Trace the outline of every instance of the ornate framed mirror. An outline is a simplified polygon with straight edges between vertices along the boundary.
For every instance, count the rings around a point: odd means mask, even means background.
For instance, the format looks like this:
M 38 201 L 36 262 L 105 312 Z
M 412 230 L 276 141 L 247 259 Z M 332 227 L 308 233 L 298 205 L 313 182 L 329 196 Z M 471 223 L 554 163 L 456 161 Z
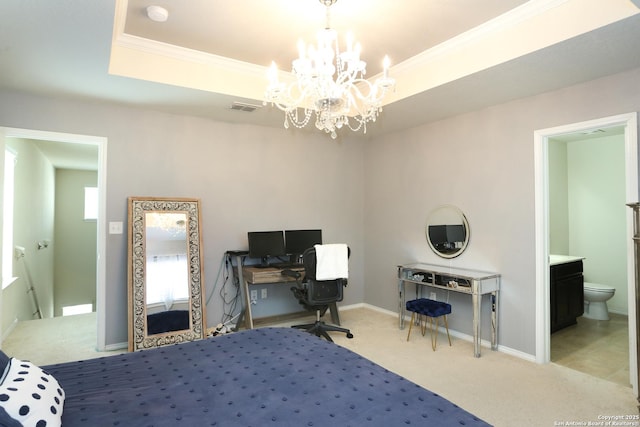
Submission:
M 436 208 L 429 214 L 425 231 L 428 244 L 435 253 L 441 257 L 446 258 L 453 258 L 459 256 L 466 248 L 469 242 L 470 232 L 468 221 L 462 211 L 457 207 L 450 205 L 444 205 Z
M 206 330 L 200 225 L 200 203 L 199 199 L 177 198 L 132 197 L 128 198 L 128 289 L 129 311 L 129 352 L 204 338 Z

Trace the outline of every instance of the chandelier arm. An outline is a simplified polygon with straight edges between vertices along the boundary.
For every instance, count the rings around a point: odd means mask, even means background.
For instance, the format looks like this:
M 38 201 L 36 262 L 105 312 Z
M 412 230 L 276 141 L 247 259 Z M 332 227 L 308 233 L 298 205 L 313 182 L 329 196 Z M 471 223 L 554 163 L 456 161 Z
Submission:
M 308 90 L 298 82 L 290 84 L 284 91 L 282 87 L 278 87 L 276 92 L 272 94 L 267 90 L 266 101 L 283 111 L 288 111 L 292 109 L 292 106 L 297 106 L 303 104 L 305 99 L 309 97 Z M 293 96 L 294 89 L 299 92 L 299 96 Z
M 366 97 L 365 98 L 356 87 L 354 90 L 347 93 L 348 103 L 351 107 L 350 110 L 354 110 L 357 114 L 353 117 L 361 117 L 356 120 L 363 121 L 375 120 L 380 102 L 376 100 L 372 101 Z M 352 93 L 355 92 L 356 96 Z
M 385 95 L 387 89 L 383 86 L 377 84 L 373 84 L 367 80 L 363 79 L 359 79 L 354 81 L 354 85 L 353 86 L 357 88 L 356 92 L 359 98 L 364 100 L 368 99 L 370 103 L 377 103 L 381 102 Z M 362 92 L 356 85 L 364 85 L 368 87 L 368 94 L 365 96 Z

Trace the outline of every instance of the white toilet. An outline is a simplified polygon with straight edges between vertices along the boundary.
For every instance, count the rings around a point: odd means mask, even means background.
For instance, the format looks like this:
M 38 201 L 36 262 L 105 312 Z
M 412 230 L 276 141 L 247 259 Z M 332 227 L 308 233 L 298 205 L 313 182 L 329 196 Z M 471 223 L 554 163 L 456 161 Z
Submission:
M 609 315 L 606 301 L 612 298 L 615 293 L 615 288 L 611 286 L 587 282 L 584 282 L 583 286 L 584 294 L 584 312 L 583 317 L 598 320 L 609 320 Z

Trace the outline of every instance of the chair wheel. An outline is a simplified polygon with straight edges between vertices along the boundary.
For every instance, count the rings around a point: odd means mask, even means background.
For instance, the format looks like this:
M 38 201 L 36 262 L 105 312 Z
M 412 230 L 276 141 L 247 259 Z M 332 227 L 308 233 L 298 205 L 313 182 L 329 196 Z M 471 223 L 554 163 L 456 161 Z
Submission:
M 347 333 L 346 336 L 349 340 L 350 339 L 354 337 L 355 336 L 351 333 Z

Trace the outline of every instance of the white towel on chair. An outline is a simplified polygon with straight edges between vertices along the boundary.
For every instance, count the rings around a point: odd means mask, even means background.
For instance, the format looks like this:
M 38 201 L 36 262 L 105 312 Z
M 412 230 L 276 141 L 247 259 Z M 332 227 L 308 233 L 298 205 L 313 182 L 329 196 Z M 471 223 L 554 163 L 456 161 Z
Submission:
M 346 244 L 327 244 L 325 245 L 316 245 L 314 246 L 316 253 L 316 280 L 331 280 L 344 278 L 344 279 L 348 278 L 348 248 Z

